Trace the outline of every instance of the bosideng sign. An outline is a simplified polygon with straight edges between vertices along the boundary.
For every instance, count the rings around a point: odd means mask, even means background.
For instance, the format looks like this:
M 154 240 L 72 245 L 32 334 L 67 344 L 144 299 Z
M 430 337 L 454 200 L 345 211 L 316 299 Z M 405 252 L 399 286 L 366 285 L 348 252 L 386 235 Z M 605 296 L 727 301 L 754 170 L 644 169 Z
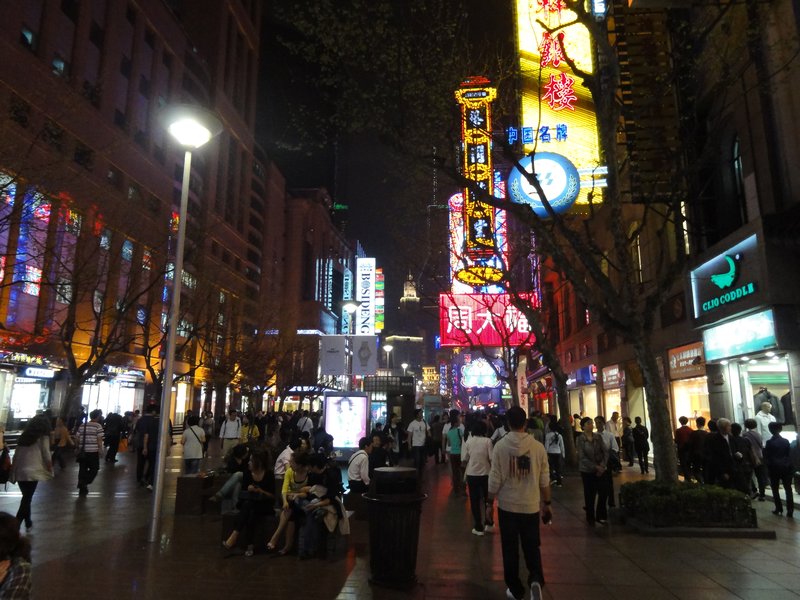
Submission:
M 375 331 L 375 302 L 376 280 L 376 262 L 374 258 L 357 258 L 357 279 L 356 284 L 357 294 L 357 298 L 360 302 L 356 315 L 356 329 L 357 333 L 362 334 L 374 335 Z
M 757 253 L 757 236 L 754 234 L 710 260 L 691 272 L 691 283 L 695 318 L 700 318 L 723 306 L 737 302 L 758 292 L 759 261 Z

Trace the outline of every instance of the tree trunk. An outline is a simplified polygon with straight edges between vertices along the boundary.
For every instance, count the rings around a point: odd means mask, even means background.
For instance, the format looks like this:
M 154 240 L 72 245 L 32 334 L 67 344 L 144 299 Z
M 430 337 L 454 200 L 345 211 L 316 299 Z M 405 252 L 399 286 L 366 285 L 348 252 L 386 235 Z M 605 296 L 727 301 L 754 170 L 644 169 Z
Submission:
M 645 336 L 641 336 L 633 345 L 634 352 L 645 382 L 646 400 L 650 424 L 650 438 L 653 449 L 653 461 L 655 469 L 656 481 L 668 483 L 677 483 L 678 479 L 677 461 L 673 438 L 670 414 L 665 387 L 659 372 L 655 354 L 649 339 Z
M 563 436 L 567 464 L 574 467 L 577 466 L 577 458 L 575 442 L 575 438 L 570 420 L 570 413 L 569 394 L 566 383 L 567 378 L 563 371 L 560 370 L 552 372 L 554 387 L 559 414 L 559 423 L 564 433 Z
M 80 414 L 83 380 L 70 377 L 66 389 L 64 401 L 61 405 L 59 415 L 67 422 L 71 415 L 77 416 Z

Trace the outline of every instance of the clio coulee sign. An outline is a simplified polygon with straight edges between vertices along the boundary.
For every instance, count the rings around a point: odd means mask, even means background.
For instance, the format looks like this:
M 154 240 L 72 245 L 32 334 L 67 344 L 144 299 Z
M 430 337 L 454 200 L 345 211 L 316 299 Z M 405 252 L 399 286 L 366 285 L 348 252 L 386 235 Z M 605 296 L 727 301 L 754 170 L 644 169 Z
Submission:
M 440 311 L 440 334 L 442 347 L 530 347 L 536 340 L 526 315 L 511 302 L 511 298 L 506 294 L 441 294 L 439 303 Z M 520 294 L 520 298 L 534 308 L 538 308 L 538 297 L 534 294 Z

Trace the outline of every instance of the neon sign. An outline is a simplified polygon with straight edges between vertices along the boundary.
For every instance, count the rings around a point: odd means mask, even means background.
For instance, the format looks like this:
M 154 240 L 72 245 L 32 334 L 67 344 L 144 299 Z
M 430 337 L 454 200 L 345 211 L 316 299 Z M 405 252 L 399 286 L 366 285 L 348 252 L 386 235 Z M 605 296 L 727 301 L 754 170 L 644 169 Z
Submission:
M 460 89 L 456 90 L 455 97 L 461 107 L 463 155 L 462 167 L 464 176 L 491 195 L 493 190 L 493 178 L 491 148 L 492 117 L 491 104 L 496 97 L 496 88 L 489 86 L 488 80 L 482 77 L 472 77 L 463 82 Z M 496 247 L 494 238 L 495 208 L 479 200 L 475 191 L 468 186 L 464 190 L 464 215 L 465 253 L 471 259 L 495 255 Z
M 440 312 L 441 347 L 526 347 L 532 345 L 535 340 L 530 324 L 524 314 L 512 304 L 508 294 L 441 294 L 439 302 Z M 520 294 L 520 297 L 534 308 L 539 308 L 538 296 L 531 294 Z
M 510 144 L 520 143 L 525 153 L 538 152 L 540 145 L 558 142 L 558 153 L 568 158 L 583 177 L 573 208 L 579 208 L 589 203 L 592 190 L 606 186 L 604 180 L 595 178 L 601 169 L 597 129 L 597 120 L 590 92 L 567 63 L 567 58 L 581 72 L 594 73 L 591 38 L 585 26 L 578 22 L 573 11 L 569 10 L 563 0 L 517 0 L 517 34 L 522 85 L 522 124 L 540 124 L 535 127 L 509 128 L 507 138 Z M 595 204 L 599 200 L 596 194 L 591 197 Z M 542 132 L 542 124 L 548 127 Z

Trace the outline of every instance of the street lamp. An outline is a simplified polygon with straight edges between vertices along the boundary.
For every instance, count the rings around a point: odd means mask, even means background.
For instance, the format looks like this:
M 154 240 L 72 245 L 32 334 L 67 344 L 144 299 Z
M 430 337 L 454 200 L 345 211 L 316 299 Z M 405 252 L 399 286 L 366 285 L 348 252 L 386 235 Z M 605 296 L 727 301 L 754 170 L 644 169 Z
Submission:
M 353 367 L 353 359 L 352 336 L 355 332 L 355 325 L 353 316 L 361 304 L 360 301 L 349 299 L 342 303 L 343 310 L 348 313 L 349 317 L 348 322 L 348 332 L 343 332 L 346 336 L 346 346 L 349 353 L 346 353 L 347 367 L 347 391 L 352 391 Z
M 390 354 L 394 347 L 390 344 L 384 344 L 383 349 L 386 353 L 387 370 L 388 369 L 390 368 Z
M 159 115 L 159 120 L 166 129 L 185 150 L 185 154 L 175 258 L 172 274 L 172 294 L 168 322 L 168 332 L 162 388 L 160 415 L 159 445 L 156 460 L 152 513 L 148 541 L 153 542 L 158 540 L 162 506 L 167 449 L 172 441 L 168 439 L 171 410 L 175 355 L 180 306 L 188 198 L 190 183 L 192 150 L 199 148 L 221 132 L 223 127 L 219 119 L 209 111 L 192 105 L 174 105 L 163 110 Z
M 403 373 L 404 377 L 406 375 L 406 371 L 409 365 L 409 364 L 404 362 L 404 363 L 400 364 L 403 369 Z

